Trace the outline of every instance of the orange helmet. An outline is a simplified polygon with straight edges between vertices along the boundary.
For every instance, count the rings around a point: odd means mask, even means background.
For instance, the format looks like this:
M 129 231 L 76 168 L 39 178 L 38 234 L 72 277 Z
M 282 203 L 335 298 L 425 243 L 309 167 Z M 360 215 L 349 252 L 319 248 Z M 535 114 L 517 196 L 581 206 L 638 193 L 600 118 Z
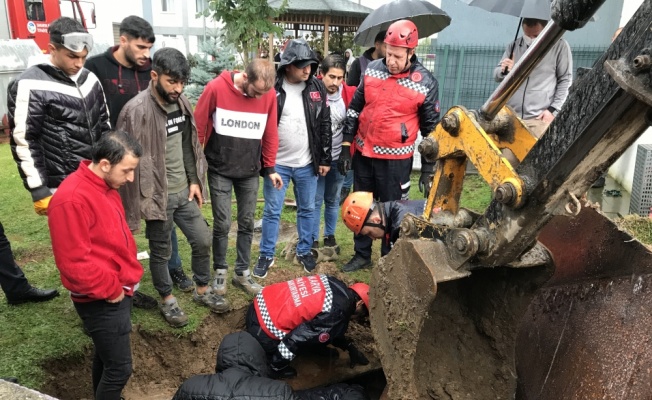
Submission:
M 384 41 L 385 43 L 393 46 L 402 47 L 410 49 L 417 47 L 418 41 L 418 31 L 416 26 L 411 20 L 400 20 L 391 24 L 387 31 Z
M 364 303 L 368 310 L 369 308 L 369 290 L 370 288 L 368 284 L 364 283 L 356 283 L 350 286 L 350 288 L 358 294 Z
M 341 213 L 343 221 L 348 228 L 356 234 L 359 234 L 365 224 L 366 220 L 373 205 L 373 194 L 370 192 L 360 192 L 352 192 L 344 201 L 341 208 Z

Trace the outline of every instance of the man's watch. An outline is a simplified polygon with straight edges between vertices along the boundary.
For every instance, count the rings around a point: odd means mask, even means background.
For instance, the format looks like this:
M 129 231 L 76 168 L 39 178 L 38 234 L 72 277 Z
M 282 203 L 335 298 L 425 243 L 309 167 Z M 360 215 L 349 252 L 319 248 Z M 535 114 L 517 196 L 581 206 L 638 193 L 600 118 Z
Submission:
M 555 108 L 551 106 L 546 109 L 555 117 L 557 116 L 558 112 L 559 111 Z

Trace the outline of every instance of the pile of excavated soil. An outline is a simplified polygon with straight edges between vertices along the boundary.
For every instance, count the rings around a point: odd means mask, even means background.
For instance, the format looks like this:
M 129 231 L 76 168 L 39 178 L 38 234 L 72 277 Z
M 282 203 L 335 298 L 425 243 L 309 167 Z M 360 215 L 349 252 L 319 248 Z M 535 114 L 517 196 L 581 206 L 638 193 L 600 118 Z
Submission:
M 195 332 L 179 338 L 169 331 L 147 332 L 135 325 L 131 335 L 133 362 L 133 374 L 123 393 L 126 400 L 146 399 L 157 400 L 170 399 L 184 380 L 192 375 L 214 373 L 217 349 L 223 337 L 229 333 L 244 329 L 247 305 L 240 305 L 238 309 L 222 315 L 210 314 Z M 341 352 L 338 359 L 327 359 L 307 356 L 297 357 L 293 363 L 299 372 L 298 377 L 288 382 L 296 389 L 304 389 L 349 380 L 355 377 L 382 368 L 376 354 L 368 319 L 361 321 L 351 321 L 347 334 L 370 359 L 370 365 L 350 368 L 348 354 Z M 91 368 L 91 349 L 87 349 L 85 357 L 81 358 L 53 360 L 44 365 L 50 376 L 41 391 L 63 400 L 92 399 Z M 294 268 L 271 268 L 264 283 L 268 284 L 293 279 L 306 273 L 300 266 Z M 349 275 L 341 273 L 335 263 L 320 263 L 315 273 L 332 274 L 348 283 L 353 283 Z M 294 226 L 283 224 L 283 237 L 290 237 L 295 230 Z

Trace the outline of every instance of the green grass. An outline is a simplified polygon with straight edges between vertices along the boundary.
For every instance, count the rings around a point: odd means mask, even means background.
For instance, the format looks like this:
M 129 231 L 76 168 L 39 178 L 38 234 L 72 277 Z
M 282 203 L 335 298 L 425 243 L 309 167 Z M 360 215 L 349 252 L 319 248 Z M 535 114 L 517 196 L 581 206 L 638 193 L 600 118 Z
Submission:
M 32 285 L 43 288 L 57 287 L 62 295 L 50 302 L 9 307 L 2 294 L 0 300 L 0 376 L 16 376 L 26 386 L 38 389 L 46 380 L 46 372 L 40 367 L 49 360 L 80 356 L 92 345 L 90 339 L 82 333 L 80 321 L 65 289 L 61 284 L 52 254 L 47 219 L 34 213 L 29 193 L 24 189 L 7 144 L 0 144 L 0 219 L 11 242 L 15 257 Z M 195 331 L 209 312 L 205 307 L 197 306 L 191 301 L 191 294 L 174 292 L 190 319 L 190 323 L 182 329 L 173 329 L 166 324 L 157 311 L 134 309 L 132 321 L 143 331 L 166 331 L 172 335 L 183 336 Z M 470 176 L 461 201 L 463 206 L 480 212 L 490 200 L 490 191 L 478 176 Z M 342 250 L 337 266 L 347 262 L 353 254 L 353 242 L 352 235 L 341 222 L 336 229 L 337 240 Z M 228 297 L 234 308 L 244 307 L 251 299 L 242 292 L 237 290 L 229 290 Z M 148 268 L 148 263 L 144 262 L 145 271 L 140 290 L 151 295 L 156 295 Z M 185 270 L 189 271 L 190 249 L 184 236 L 179 234 L 180 250 Z M 370 269 L 346 275 L 347 279 L 369 282 Z M 418 173 L 412 177 L 411 199 L 423 199 L 417 188 Z M 284 207 L 282 221 L 295 222 L 295 209 Z M 147 250 L 147 242 L 142 231 L 135 236 L 140 251 Z M 292 263 L 278 257 L 278 268 L 298 269 Z M 235 259 L 235 242 L 228 249 L 228 260 L 231 266 Z M 205 206 L 202 211 L 212 226 L 210 206 Z M 257 203 L 256 219 L 262 217 L 263 203 Z M 258 243 L 254 242 L 252 260 L 258 257 Z M 374 259 L 379 258 L 379 246 L 374 245 Z M 286 197 L 293 198 L 293 191 L 291 187 L 286 191 Z M 285 245 L 279 243 L 277 250 L 277 257 Z M 262 183 L 258 197 L 262 199 Z M 236 216 L 234 204 L 233 219 Z

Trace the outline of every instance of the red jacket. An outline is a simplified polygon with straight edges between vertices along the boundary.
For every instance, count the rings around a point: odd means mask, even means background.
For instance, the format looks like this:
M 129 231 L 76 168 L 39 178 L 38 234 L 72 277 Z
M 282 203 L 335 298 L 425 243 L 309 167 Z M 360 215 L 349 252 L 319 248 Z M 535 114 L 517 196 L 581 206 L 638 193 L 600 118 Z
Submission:
M 409 70 L 396 74 L 390 74 L 383 59 L 372 61 L 366 69 L 363 81 L 358 87 L 348 108 L 343 140 L 351 143 L 363 156 L 378 159 L 406 159 L 412 157 L 418 130 L 426 137 L 435 127 L 439 119 L 438 83 L 431 73 L 418 62 L 414 55 Z
M 257 175 L 261 169 L 264 176 L 275 172 L 276 155 L 278 151 L 277 106 L 276 92 L 272 89 L 258 99 L 245 96 L 234 85 L 231 71 L 225 71 L 207 84 L 197 103 L 194 113 L 200 143 L 204 146 L 206 158 L 211 172 L 233 178 L 243 178 Z
M 113 299 L 119 296 L 122 291 L 131 296 L 143 274 L 143 269 L 136 257 L 137 247 L 126 221 L 121 199 L 117 191 L 109 187 L 104 180 L 99 177 L 88 168 L 90 161 L 81 161 L 79 168 L 65 179 L 54 195 L 48 207 L 48 221 L 56 265 L 60 272 L 62 284 L 71 292 L 72 300 L 78 302 Z

